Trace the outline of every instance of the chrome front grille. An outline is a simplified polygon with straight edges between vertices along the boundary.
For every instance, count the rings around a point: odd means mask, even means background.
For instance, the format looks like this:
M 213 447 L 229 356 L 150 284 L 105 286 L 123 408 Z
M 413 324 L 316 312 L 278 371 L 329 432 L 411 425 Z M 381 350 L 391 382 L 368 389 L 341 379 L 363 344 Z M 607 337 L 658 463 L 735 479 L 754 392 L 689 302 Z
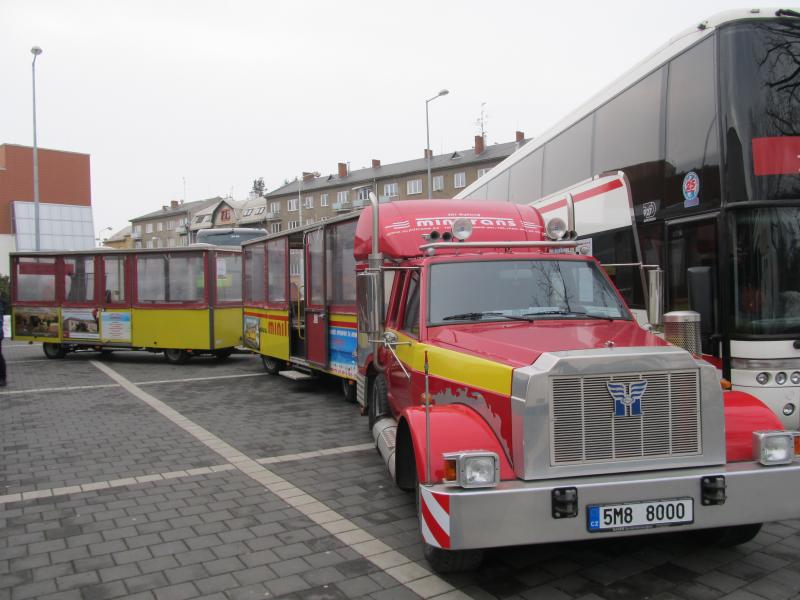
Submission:
M 551 465 L 555 466 L 614 461 L 696 455 L 702 453 L 698 370 L 648 373 L 644 376 L 625 374 L 577 377 L 551 377 Z M 641 400 L 641 415 L 615 416 L 615 402 L 607 386 L 612 381 L 627 385 L 642 379 L 647 379 L 647 388 Z

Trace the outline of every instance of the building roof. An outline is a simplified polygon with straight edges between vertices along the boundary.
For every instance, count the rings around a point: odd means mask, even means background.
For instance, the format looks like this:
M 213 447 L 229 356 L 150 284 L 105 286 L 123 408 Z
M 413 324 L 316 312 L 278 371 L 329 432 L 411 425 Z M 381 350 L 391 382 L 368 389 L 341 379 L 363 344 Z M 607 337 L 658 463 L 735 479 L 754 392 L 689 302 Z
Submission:
M 257 214 L 255 210 L 262 207 L 266 208 L 267 204 L 266 198 L 257 196 L 253 196 L 240 203 L 238 223 L 242 224 L 263 222 L 265 219 L 265 210 Z M 250 214 L 246 214 L 248 210 L 251 210 Z
M 124 241 L 126 238 L 131 236 L 132 231 L 132 227 L 129 225 L 116 232 L 109 237 L 103 240 L 105 242 L 109 242 Z
M 193 214 L 200 210 L 205 208 L 212 204 L 216 205 L 223 198 L 219 197 L 216 197 L 207 199 L 188 202 L 179 204 L 174 208 L 168 205 L 159 210 L 129 219 L 133 222 L 155 218 L 172 216 L 184 214 Z
M 382 179 L 426 172 L 428 163 L 425 157 L 406 161 L 351 171 L 347 176 L 341 177 L 335 173 L 328 176 L 317 177 L 308 181 L 293 181 L 265 195 L 267 199 L 298 192 L 300 183 L 302 183 L 302 191 L 318 190 L 347 184 L 355 186 L 361 183 L 367 184 L 376 179 Z M 516 142 L 488 145 L 480 155 L 476 155 L 473 148 L 439 155 L 434 155 L 431 160 L 431 167 L 432 171 L 476 164 L 488 161 L 503 159 L 507 157 L 521 146 Z

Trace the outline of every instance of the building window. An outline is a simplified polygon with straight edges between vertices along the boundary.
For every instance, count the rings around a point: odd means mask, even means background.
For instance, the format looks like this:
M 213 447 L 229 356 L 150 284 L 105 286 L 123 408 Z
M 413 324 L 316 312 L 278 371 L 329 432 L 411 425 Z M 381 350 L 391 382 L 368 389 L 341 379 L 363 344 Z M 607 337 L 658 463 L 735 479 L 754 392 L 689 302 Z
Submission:
M 135 248 L 138 249 L 142 249 L 142 242 L 140 241 L 136 241 L 135 244 Z
M 305 224 L 308 225 L 312 224 L 315 222 L 314 218 L 307 218 Z
M 170 238 L 166 241 L 168 242 L 167 245 L 170 248 L 174 248 L 175 246 L 175 241 L 177 241 L 173 238 Z
M 320 206 L 323 207 L 327 207 L 328 205 L 328 195 L 329 194 L 325 193 L 320 195 Z
M 444 191 L 444 178 L 441 174 L 432 178 L 432 185 L 433 191 Z
M 250 216 L 253 212 L 253 208 L 249 208 L 245 210 L 243 216 Z
M 293 198 L 288 200 L 288 211 L 292 212 L 298 210 L 298 200 L 297 198 Z
M 453 182 L 454 180 L 454 187 L 457 189 L 466 187 L 466 172 L 458 172 L 454 174 Z
M 133 227 L 133 233 L 136 234 L 141 234 L 141 225 L 137 225 Z
M 314 202 L 313 195 L 305 196 L 304 207 L 308 209 L 313 209 L 314 207 Z
M 153 233 L 153 223 L 147 223 L 145 229 L 145 233 Z
M 289 220 L 287 224 L 287 228 L 290 229 L 296 228 L 299 226 L 299 222 L 296 220 Z
M 220 216 L 221 220 L 225 221 L 229 221 L 231 217 L 231 213 L 230 209 L 223 209 L 220 214 Z
M 154 246 L 154 241 L 155 240 L 151 239 L 147 241 L 147 247 L 148 249 L 152 249 Z
M 368 187 L 362 187 L 364 188 L 359 188 L 357 191 L 357 196 L 358 200 L 363 201 L 368 201 L 369 199 L 369 194 L 372 188 Z
M 341 191 L 337 192 L 337 202 L 340 204 L 346 204 L 348 201 L 348 190 L 343 190 L 345 191 Z
M 411 180 L 407 182 L 407 194 L 409 195 L 418 194 L 422 193 L 422 179 L 414 179 L 416 180 Z
M 182 237 L 180 240 L 180 245 L 186 247 L 184 246 L 188 246 L 188 237 Z
M 280 212 L 280 202 L 274 202 L 270 203 L 270 212 L 276 214 Z
M 399 195 L 398 186 L 398 182 L 384 184 L 383 189 L 383 195 L 386 197 L 395 197 Z
M 203 222 L 204 217 L 203 215 L 199 215 L 194 218 L 194 222 L 195 224 L 199 224 Z
M 264 213 L 266 207 L 258 207 L 255 212 L 256 215 L 260 215 Z
M 163 230 L 163 222 L 158 222 L 156 225 L 156 229 L 158 232 L 162 232 Z
M 174 230 L 175 222 L 174 220 L 169 220 L 167 223 L 167 230 L 170 231 Z
M 279 233 L 281 230 L 281 223 L 277 222 L 279 223 L 274 223 L 270 225 L 270 233 Z
M 477 170 L 477 178 L 481 178 L 482 177 L 487 173 L 489 172 L 490 168 L 482 168 Z

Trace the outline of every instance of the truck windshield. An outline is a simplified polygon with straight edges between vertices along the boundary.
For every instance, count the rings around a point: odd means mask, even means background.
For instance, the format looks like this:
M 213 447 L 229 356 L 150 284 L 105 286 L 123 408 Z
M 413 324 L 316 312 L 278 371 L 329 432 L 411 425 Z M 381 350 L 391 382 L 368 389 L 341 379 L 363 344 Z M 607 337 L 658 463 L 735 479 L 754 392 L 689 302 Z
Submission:
M 733 251 L 732 274 L 735 314 L 734 334 L 755 335 L 785 335 L 794 339 L 800 332 L 800 245 L 800 207 L 765 207 L 748 210 L 737 210 L 732 212 Z
M 616 291 L 600 272 L 595 263 L 584 261 L 549 259 L 511 260 L 476 262 L 438 263 L 430 266 L 428 321 L 429 327 L 449 323 L 515 319 L 535 320 L 542 319 L 631 319 Z

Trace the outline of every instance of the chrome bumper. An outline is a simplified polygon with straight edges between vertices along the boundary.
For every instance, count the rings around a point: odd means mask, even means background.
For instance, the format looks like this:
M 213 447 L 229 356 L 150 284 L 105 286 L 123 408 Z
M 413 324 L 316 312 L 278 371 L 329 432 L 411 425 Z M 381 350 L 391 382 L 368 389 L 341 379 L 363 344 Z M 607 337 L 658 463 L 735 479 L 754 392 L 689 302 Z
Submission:
M 800 517 L 800 508 L 795 501 L 800 495 L 800 462 L 782 466 L 765 467 L 753 462 L 727 464 L 718 468 L 701 468 L 529 482 L 521 481 L 504 481 L 494 488 L 470 490 L 439 485 L 421 487 L 420 496 L 422 534 L 428 543 L 453 550 L 583 540 L 766 522 Z M 585 508 L 590 505 L 677 498 L 694 499 L 694 522 L 690 524 L 624 531 L 589 533 Z M 578 513 L 576 517 L 555 519 L 552 515 L 552 493 L 555 488 L 576 487 L 578 495 Z M 703 506 L 701 494 L 701 477 L 713 475 L 725 477 L 727 498 L 723 505 Z

